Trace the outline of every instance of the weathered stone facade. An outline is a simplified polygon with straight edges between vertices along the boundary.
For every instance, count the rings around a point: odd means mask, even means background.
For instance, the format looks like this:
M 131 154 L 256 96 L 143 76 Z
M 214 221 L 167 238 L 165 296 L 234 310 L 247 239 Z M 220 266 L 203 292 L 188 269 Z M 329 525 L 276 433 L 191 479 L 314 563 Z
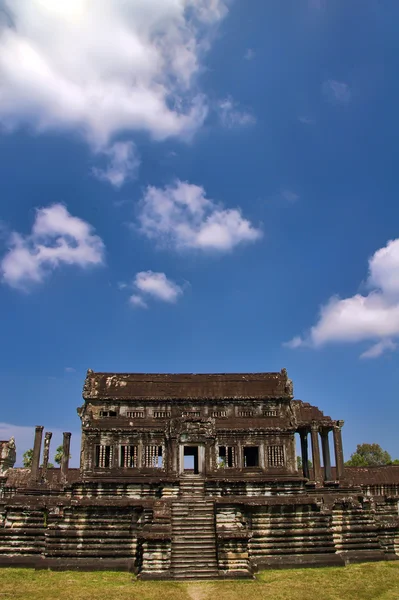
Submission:
M 354 561 L 394 558 L 399 554 L 399 467 L 364 469 L 344 469 L 341 429 L 343 424 L 324 415 L 318 408 L 294 399 L 292 383 L 284 369 L 279 373 L 192 375 L 87 373 L 83 393 L 84 405 L 77 410 L 82 422 L 81 469 L 68 468 L 70 433 L 65 433 L 61 469 L 48 469 L 51 432 L 45 434 L 43 463 L 40 467 L 43 427 L 36 427 L 32 468 L 14 470 L 15 442 L 0 442 L 0 565 L 26 565 L 38 568 L 131 569 L 143 577 L 185 577 L 250 576 L 254 570 L 272 566 L 343 564 Z M 295 434 L 300 440 L 303 470 L 297 471 Z M 335 466 L 331 466 L 329 437 L 332 443 Z

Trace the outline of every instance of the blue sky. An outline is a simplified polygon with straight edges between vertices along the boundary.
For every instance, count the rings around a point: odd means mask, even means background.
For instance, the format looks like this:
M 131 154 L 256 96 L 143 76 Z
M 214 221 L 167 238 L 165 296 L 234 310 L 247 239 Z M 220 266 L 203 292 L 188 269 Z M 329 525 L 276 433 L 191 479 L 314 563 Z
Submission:
M 73 431 L 74 464 L 78 454 L 80 422 L 76 414 L 86 369 L 105 371 L 184 372 L 274 371 L 286 367 L 294 383 L 296 397 L 319 406 L 327 415 L 346 420 L 343 435 L 346 458 L 360 442 L 378 442 L 395 457 L 399 457 L 397 391 L 399 387 L 396 346 L 399 335 L 399 275 L 397 134 L 399 44 L 396 25 L 399 11 L 397 2 L 298 0 L 279 2 L 260 0 L 135 0 L 54 2 L 2 0 L 0 22 L 0 170 L 1 184 L 0 237 L 1 382 L 2 396 L 0 438 L 16 433 L 18 454 L 31 445 L 35 424 L 56 432 Z

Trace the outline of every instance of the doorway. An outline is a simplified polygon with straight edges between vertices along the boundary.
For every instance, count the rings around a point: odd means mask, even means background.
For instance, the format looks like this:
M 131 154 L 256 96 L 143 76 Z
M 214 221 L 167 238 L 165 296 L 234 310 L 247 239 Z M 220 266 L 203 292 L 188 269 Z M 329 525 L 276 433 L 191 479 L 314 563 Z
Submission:
M 183 452 L 184 460 L 183 469 L 184 473 L 189 474 L 199 474 L 198 465 L 198 446 L 184 446 L 184 454 Z
M 187 475 L 197 475 L 203 472 L 204 447 L 200 445 L 182 445 L 180 448 L 180 473 Z

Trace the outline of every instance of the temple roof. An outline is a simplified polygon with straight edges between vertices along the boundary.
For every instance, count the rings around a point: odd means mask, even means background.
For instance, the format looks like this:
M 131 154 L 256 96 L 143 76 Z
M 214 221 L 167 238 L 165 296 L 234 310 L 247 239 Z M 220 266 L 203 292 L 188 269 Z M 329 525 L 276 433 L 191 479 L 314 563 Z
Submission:
M 288 379 L 286 370 L 282 368 L 282 372 L 254 373 L 183 374 L 108 373 L 88 371 L 83 390 L 83 399 L 119 399 L 170 400 L 189 399 L 194 400 L 247 399 L 292 398 L 292 382 Z

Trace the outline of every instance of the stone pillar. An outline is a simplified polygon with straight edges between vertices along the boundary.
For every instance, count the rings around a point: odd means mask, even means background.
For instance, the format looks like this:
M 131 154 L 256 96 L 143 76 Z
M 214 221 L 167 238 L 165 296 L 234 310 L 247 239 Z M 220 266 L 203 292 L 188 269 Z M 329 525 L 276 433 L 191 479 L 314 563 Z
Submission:
M 310 478 L 309 470 L 309 466 L 308 443 L 308 431 L 304 430 L 300 431 L 301 446 L 302 468 L 303 472 L 303 476 L 308 479 Z
M 345 421 L 337 421 L 333 429 L 334 449 L 335 453 L 336 475 L 336 479 L 339 480 L 344 474 L 344 461 L 343 450 L 341 429 Z
M 238 469 L 242 469 L 243 467 L 243 449 L 241 441 L 238 441 L 237 444 L 237 467 Z
M 42 442 L 43 426 L 36 426 L 35 431 L 35 437 L 34 441 L 33 454 L 31 466 L 31 481 L 35 483 L 38 479 L 40 460 L 41 446 Z
M 61 460 L 61 479 L 63 482 L 67 482 L 67 477 L 69 464 L 70 448 L 70 444 L 71 432 L 63 432 L 63 452 Z
M 324 475 L 325 481 L 331 481 L 332 477 L 331 469 L 331 465 L 330 452 L 328 435 L 329 431 L 324 429 L 321 433 L 322 448 L 324 468 Z
M 314 480 L 317 485 L 321 485 L 322 481 L 322 476 L 320 458 L 319 440 L 318 439 L 319 427 L 317 423 L 312 423 L 311 428 L 312 451 L 313 473 Z
M 50 443 L 52 436 L 52 432 L 46 432 L 45 435 L 44 445 L 43 458 L 43 462 L 42 475 L 43 479 L 47 479 L 47 472 L 49 459 Z

